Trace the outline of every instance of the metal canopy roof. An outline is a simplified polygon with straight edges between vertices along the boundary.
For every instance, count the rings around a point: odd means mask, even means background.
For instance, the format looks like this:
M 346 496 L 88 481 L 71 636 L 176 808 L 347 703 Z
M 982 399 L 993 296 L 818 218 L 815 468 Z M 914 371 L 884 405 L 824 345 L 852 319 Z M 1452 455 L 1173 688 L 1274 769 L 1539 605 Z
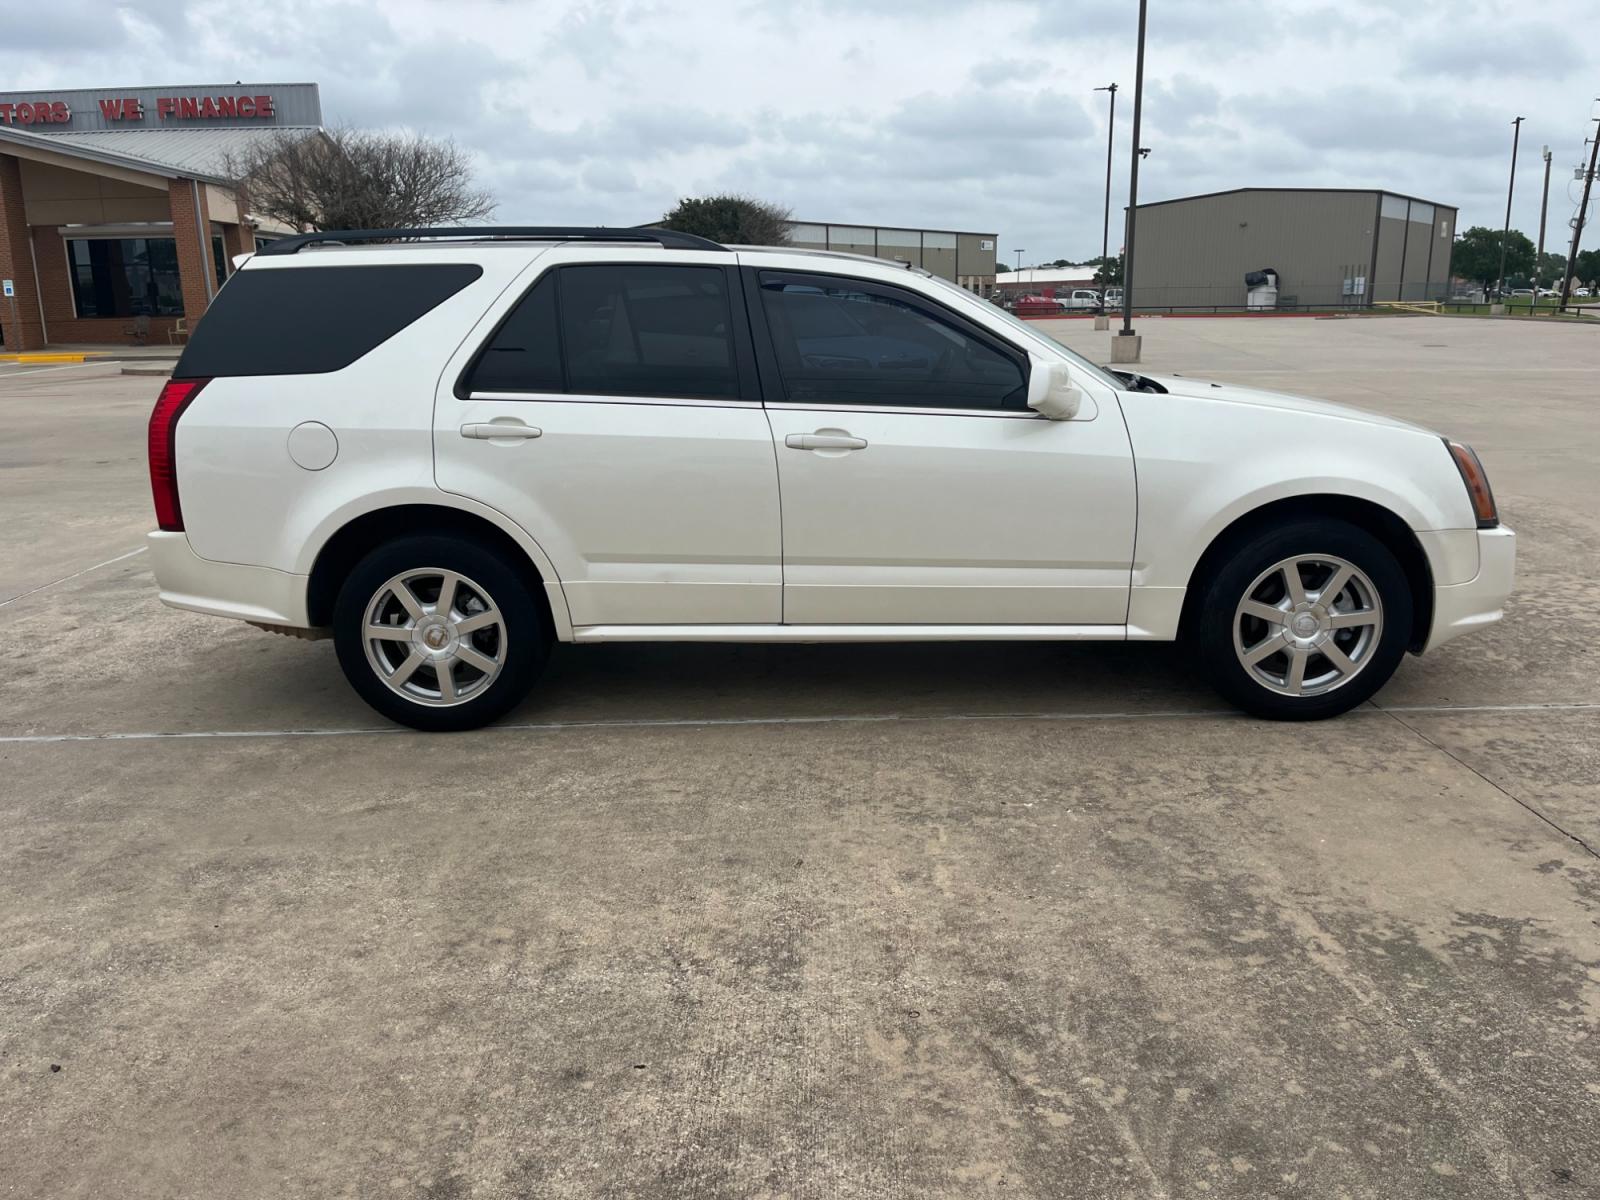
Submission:
M 167 177 L 195 178 L 214 183 L 227 183 L 227 158 L 243 154 L 266 139 L 287 136 L 305 136 L 317 131 L 315 127 L 235 128 L 101 131 L 46 133 L 0 126 L 0 143 L 8 141 Z

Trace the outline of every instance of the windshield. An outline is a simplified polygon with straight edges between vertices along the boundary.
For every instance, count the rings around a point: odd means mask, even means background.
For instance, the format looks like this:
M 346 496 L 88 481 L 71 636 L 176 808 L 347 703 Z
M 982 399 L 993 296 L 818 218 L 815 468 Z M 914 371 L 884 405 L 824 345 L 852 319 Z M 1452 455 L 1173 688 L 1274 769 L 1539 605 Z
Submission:
M 981 307 L 985 313 L 1000 319 L 1033 339 L 1047 341 L 1070 359 L 1074 365 L 1079 366 L 1106 385 L 1118 390 L 1129 390 L 1129 382 L 1096 365 L 1059 341 L 1036 329 L 1029 323 L 1000 307 L 979 298 L 969 291 L 950 281 L 937 276 L 927 275 L 928 280 L 963 298 L 966 304 Z

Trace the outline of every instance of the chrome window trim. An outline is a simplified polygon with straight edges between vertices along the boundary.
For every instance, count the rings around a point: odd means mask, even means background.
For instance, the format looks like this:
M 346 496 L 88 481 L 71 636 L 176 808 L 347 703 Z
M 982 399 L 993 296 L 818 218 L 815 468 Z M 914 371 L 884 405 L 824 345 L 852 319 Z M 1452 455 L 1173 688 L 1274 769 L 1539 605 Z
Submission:
M 765 407 L 771 411 L 806 411 L 852 413 L 870 412 L 875 414 L 974 417 L 1016 420 L 1046 420 L 1041 414 L 1031 411 L 909 406 L 874 404 L 859 404 L 815 402 L 768 402 Z

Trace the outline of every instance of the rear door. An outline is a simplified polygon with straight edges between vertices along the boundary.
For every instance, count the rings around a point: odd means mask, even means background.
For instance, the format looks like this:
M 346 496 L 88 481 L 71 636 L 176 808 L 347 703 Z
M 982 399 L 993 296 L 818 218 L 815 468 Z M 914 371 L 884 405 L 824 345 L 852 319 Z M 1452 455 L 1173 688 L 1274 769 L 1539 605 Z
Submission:
M 784 553 L 784 619 L 787 624 L 1120 625 L 1126 622 L 1135 514 L 1133 460 L 1126 430 L 1114 405 L 1089 402 L 1078 420 L 1050 421 L 1026 409 L 1028 354 L 919 292 L 859 278 L 772 270 L 746 271 L 779 467 Z
M 559 572 L 574 626 L 775 623 L 781 620 L 781 537 L 776 470 L 770 431 L 762 410 L 738 277 L 730 255 L 662 252 L 645 261 L 618 262 L 588 248 L 547 253 L 544 269 L 521 294 L 508 297 L 487 316 L 442 380 L 435 410 L 436 475 L 440 488 L 477 499 L 506 513 L 538 541 Z

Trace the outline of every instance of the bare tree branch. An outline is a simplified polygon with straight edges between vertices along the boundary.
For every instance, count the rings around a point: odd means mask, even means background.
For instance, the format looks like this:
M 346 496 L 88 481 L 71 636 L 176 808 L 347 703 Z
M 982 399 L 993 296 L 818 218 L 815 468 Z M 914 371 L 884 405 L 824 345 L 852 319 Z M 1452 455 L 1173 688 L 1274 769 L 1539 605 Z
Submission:
M 413 133 L 385 133 L 339 128 L 308 135 L 283 132 L 228 160 L 225 170 L 235 186 L 248 193 L 252 211 L 303 231 L 440 225 L 487 218 L 497 206 L 490 193 L 473 185 L 470 156 L 452 141 L 432 139 Z

